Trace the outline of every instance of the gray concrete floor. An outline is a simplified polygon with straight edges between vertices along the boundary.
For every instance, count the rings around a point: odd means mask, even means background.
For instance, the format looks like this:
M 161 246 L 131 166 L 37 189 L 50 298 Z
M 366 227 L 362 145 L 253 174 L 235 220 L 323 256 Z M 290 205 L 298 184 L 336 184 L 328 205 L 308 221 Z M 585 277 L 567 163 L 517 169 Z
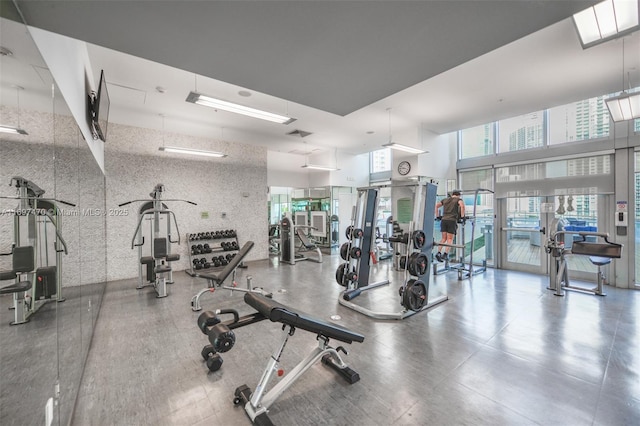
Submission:
M 546 277 L 514 272 L 491 270 L 470 280 L 458 281 L 455 273 L 430 278 L 448 289 L 450 301 L 401 321 L 376 321 L 337 304 L 341 289 L 333 277 L 340 257 L 326 255 L 324 263 L 278 264 L 276 259 L 248 263 L 248 269 L 240 270 L 237 283 L 244 287 L 247 275 L 253 276 L 253 285 L 273 291 L 276 300 L 323 319 L 339 313 L 339 324 L 366 335 L 364 342 L 349 345 L 345 360 L 362 378 L 351 386 L 320 363 L 314 366 L 274 403 L 269 414 L 274 423 L 284 425 L 518 425 L 522 424 L 567 425 L 638 425 L 640 421 L 640 292 L 607 287 L 606 298 L 571 291 L 559 298 L 546 289 Z M 209 373 L 199 353 L 208 340 L 195 325 L 199 314 L 190 310 L 190 299 L 207 283 L 178 271 L 167 298 L 157 299 L 152 287 L 136 290 L 135 279 L 107 284 L 81 386 L 72 425 L 250 425 L 243 409 L 232 404 L 234 390 L 243 383 L 254 389 L 271 354 L 282 339 L 280 325 L 265 321 L 236 330 L 235 348 L 223 354 L 224 364 L 219 372 Z M 362 294 L 355 302 L 399 311 L 398 287 L 401 279 L 387 261 L 374 267 L 372 280 L 390 276 L 392 284 Z M 281 365 L 287 371 L 316 346 L 316 336 L 299 329 L 288 343 Z M 243 314 L 252 312 L 240 293 L 218 290 L 201 298 L 203 309 L 235 308 Z

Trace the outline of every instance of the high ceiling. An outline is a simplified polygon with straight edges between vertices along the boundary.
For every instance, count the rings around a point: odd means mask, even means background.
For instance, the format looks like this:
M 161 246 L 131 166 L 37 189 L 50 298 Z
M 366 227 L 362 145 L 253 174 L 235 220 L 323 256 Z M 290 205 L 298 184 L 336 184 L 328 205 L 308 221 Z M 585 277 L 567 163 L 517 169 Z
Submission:
M 638 33 L 625 37 L 625 71 L 622 67 L 622 43 L 616 40 L 583 51 L 569 16 L 596 1 L 490 1 L 175 1 L 57 1 L 17 0 L 27 24 L 87 42 L 96 81 L 101 70 L 105 71 L 111 101 L 110 122 L 211 137 L 264 145 L 277 152 L 339 149 L 357 154 L 379 148 L 393 134 L 420 143 L 417 135 L 420 128 L 439 134 L 623 89 L 622 76 L 627 74 L 633 86 L 640 85 L 640 45 Z M 297 118 L 293 124 L 285 126 L 242 117 L 184 102 L 191 90 Z M 285 134 L 297 129 L 312 133 L 304 138 Z

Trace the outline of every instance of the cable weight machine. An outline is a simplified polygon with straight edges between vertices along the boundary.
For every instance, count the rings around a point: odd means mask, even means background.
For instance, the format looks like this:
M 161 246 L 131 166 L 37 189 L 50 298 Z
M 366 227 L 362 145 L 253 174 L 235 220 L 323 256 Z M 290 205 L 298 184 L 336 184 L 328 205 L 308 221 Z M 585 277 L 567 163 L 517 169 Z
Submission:
M 173 283 L 171 263 L 180 259 L 180 255 L 171 253 L 171 244 L 180 244 L 180 233 L 174 212 L 169 210 L 165 202 L 185 202 L 192 205 L 198 205 L 194 202 L 183 199 L 162 199 L 166 187 L 162 184 L 157 184 L 150 194 L 151 199 L 142 199 L 129 201 L 118 205 L 122 207 L 137 202 L 145 202 L 138 211 L 139 219 L 131 243 L 131 249 L 138 247 L 138 284 L 137 289 L 141 289 L 148 285 L 153 285 L 159 299 L 168 295 L 166 285 Z M 148 220 L 148 235 L 151 241 L 146 252 L 142 251 L 145 244 L 145 228 L 142 224 L 144 219 Z M 173 218 L 177 239 L 172 239 L 172 233 L 171 218 Z M 143 273 L 143 265 L 146 265 L 146 280 L 148 284 L 144 284 Z M 162 230 L 161 223 L 163 219 L 166 224 L 166 229 Z
M 341 252 L 348 254 L 347 262 L 340 265 L 336 273 L 336 281 L 346 288 L 339 299 L 339 304 L 376 319 L 392 319 L 401 320 L 448 300 L 446 288 L 436 292 L 430 291 L 429 278 L 431 255 L 433 244 L 434 211 L 437 187 L 429 182 L 401 186 L 410 189 L 414 192 L 413 203 L 413 219 L 409 224 L 408 232 L 399 237 L 402 243 L 407 245 L 407 250 L 399 261 L 403 273 L 402 284 L 399 288 L 401 310 L 396 312 L 376 311 L 354 303 L 353 300 L 364 292 L 389 284 L 389 279 L 369 284 L 369 275 L 371 263 L 370 253 L 375 236 L 375 222 L 378 191 L 381 187 L 359 188 L 358 199 L 351 226 L 347 232 L 353 238 Z M 360 249 L 361 256 L 351 256 L 355 246 Z

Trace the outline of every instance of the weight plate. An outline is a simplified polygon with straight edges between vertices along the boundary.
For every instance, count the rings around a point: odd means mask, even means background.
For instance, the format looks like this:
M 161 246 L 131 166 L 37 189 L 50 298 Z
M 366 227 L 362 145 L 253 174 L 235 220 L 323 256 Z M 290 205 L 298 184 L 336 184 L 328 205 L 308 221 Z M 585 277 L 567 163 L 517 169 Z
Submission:
M 205 361 L 209 359 L 209 356 L 215 354 L 215 351 L 212 345 L 209 344 L 209 345 L 204 346 L 201 352 L 201 354 L 203 358 Z
M 349 260 L 348 257 L 348 255 L 349 243 L 343 243 L 340 248 L 340 255 L 343 260 Z
M 357 238 L 362 238 L 363 234 L 363 230 L 358 228 L 356 228 L 353 232 L 354 237 Z
M 421 230 L 416 230 L 418 231 L 414 231 L 412 237 L 413 245 L 416 249 L 420 249 L 425 245 L 426 241 L 426 234 Z
M 351 258 L 355 259 L 359 259 L 360 258 L 362 254 L 362 250 L 358 247 L 352 247 L 350 251 Z
M 419 311 L 424 305 L 427 301 L 428 296 L 427 289 L 426 285 L 422 281 L 418 280 L 409 280 L 405 289 L 402 296 L 403 298 L 402 305 L 406 308 L 413 311 Z
M 407 268 L 410 274 L 416 276 L 421 276 L 425 274 L 427 270 L 428 266 L 428 260 L 425 254 L 419 252 L 415 252 L 410 255 L 408 263 Z
M 352 239 L 352 232 L 353 226 L 349 225 L 346 229 L 345 231 L 345 235 L 347 239 Z
M 344 279 L 345 275 L 345 273 L 349 265 L 348 263 L 343 263 L 337 268 L 336 273 L 336 280 L 339 285 L 346 287 L 347 285 Z

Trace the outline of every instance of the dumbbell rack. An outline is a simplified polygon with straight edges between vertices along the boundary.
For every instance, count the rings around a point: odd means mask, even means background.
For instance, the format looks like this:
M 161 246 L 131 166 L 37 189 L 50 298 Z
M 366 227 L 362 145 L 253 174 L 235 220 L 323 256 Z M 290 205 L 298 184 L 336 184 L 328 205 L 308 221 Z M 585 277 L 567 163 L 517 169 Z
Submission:
M 237 235 L 237 231 L 233 230 L 223 230 L 221 229 L 212 231 L 195 233 L 187 233 L 189 260 L 189 268 L 184 272 L 193 277 L 197 277 L 200 271 L 208 271 L 221 269 L 226 265 L 216 266 L 212 266 L 209 268 L 198 270 L 194 269 L 194 259 L 200 259 L 204 257 L 210 262 L 214 253 L 222 253 L 236 255 L 240 247 Z M 211 252 L 195 254 L 190 246 L 209 244 Z M 234 250 L 225 250 L 222 243 L 235 244 Z M 230 234 L 231 236 L 214 237 L 217 231 L 219 236 L 225 232 Z M 240 267 L 244 267 L 241 263 Z

